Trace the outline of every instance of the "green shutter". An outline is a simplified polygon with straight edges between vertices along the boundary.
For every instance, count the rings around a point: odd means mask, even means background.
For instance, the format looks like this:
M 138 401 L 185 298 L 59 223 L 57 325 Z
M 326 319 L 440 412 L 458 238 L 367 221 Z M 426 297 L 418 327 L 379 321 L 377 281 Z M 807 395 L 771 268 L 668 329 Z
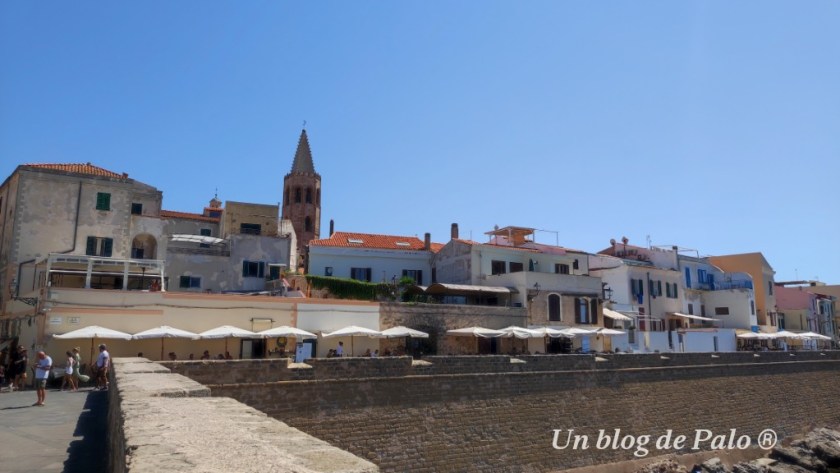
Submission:
M 92 256 L 96 254 L 96 237 L 89 236 L 87 237 L 86 248 L 86 255 Z
M 103 241 L 103 252 L 102 256 L 108 257 L 112 257 L 113 243 L 113 239 L 111 238 L 104 238 Z
M 97 193 L 96 210 L 110 210 L 110 194 L 108 193 L 99 192 Z

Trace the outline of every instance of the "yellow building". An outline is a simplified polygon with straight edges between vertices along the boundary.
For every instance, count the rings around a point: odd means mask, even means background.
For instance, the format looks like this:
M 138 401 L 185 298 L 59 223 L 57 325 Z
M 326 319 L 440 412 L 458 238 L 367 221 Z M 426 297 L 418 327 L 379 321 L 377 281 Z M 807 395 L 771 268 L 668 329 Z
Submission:
M 778 331 L 778 311 L 776 305 L 774 279 L 775 271 L 761 252 L 716 256 L 708 257 L 709 262 L 719 267 L 726 272 L 740 272 L 749 274 L 753 279 L 757 321 L 762 331 L 773 332 Z

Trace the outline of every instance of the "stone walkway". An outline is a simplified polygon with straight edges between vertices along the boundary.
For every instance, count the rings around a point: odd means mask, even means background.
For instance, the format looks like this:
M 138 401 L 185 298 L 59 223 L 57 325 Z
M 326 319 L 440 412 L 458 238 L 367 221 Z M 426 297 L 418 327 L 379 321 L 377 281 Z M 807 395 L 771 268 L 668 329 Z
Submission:
M 76 392 L 61 392 L 48 388 L 45 407 L 31 406 L 36 400 L 36 393 L 31 388 L 22 392 L 0 392 L 0 471 L 9 473 L 64 472 L 105 473 L 107 466 L 107 442 L 106 438 L 107 392 L 97 392 L 87 389 Z

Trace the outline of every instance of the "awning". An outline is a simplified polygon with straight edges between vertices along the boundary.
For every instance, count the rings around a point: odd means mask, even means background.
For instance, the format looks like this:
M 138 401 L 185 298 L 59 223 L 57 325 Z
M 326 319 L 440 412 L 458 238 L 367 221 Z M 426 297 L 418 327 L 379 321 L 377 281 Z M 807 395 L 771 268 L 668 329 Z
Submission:
M 206 244 L 222 244 L 225 240 L 209 236 L 198 235 L 184 234 L 174 234 L 170 237 L 170 241 L 183 242 L 188 242 Z
M 628 321 L 634 320 L 630 317 L 621 313 L 607 308 L 603 308 L 603 315 L 607 317 L 615 320 Z
M 441 283 L 433 283 L 425 290 L 426 294 L 446 295 L 450 295 L 470 293 L 488 293 L 509 294 L 513 291 L 506 287 L 469 285 Z
M 716 319 L 707 317 L 685 314 L 679 313 L 678 312 L 671 313 L 671 316 L 672 315 L 685 318 L 706 321 L 717 321 L 720 319 Z

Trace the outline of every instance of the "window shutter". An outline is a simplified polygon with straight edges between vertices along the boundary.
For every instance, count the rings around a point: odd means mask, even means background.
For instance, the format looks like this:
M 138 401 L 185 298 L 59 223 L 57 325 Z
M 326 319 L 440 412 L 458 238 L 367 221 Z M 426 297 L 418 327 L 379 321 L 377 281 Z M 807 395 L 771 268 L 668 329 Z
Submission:
M 86 255 L 90 256 L 95 255 L 96 251 L 96 238 L 91 236 L 87 236 L 86 249 Z
M 261 261 L 258 265 L 258 277 L 263 278 L 264 276 L 265 263 Z
M 416 284 L 421 285 L 423 284 L 423 281 L 422 270 L 417 270 L 417 273 Z
M 676 283 L 674 283 L 673 286 L 673 298 L 678 298 L 678 287 Z
M 248 275 L 248 261 L 243 261 L 242 275 L 243 277 L 247 277 Z
M 687 288 L 691 288 L 691 275 L 690 268 L 685 268 L 685 274 L 686 286 Z
M 113 239 L 111 238 L 104 238 L 103 243 L 103 256 L 110 257 L 112 256 L 113 244 Z
M 661 280 L 658 280 L 657 283 L 657 295 L 660 296 L 662 295 L 662 287 Z
M 594 298 L 590 300 L 590 304 L 591 310 L 590 320 L 592 324 L 597 324 L 598 322 L 598 310 L 597 312 L 598 304 L 598 300 Z
M 367 268 L 365 269 L 366 275 L 366 280 L 367 282 L 371 282 L 372 270 L 371 268 Z
M 580 298 L 574 298 L 575 314 L 575 322 L 579 324 L 580 322 L 581 324 L 581 309 Z

